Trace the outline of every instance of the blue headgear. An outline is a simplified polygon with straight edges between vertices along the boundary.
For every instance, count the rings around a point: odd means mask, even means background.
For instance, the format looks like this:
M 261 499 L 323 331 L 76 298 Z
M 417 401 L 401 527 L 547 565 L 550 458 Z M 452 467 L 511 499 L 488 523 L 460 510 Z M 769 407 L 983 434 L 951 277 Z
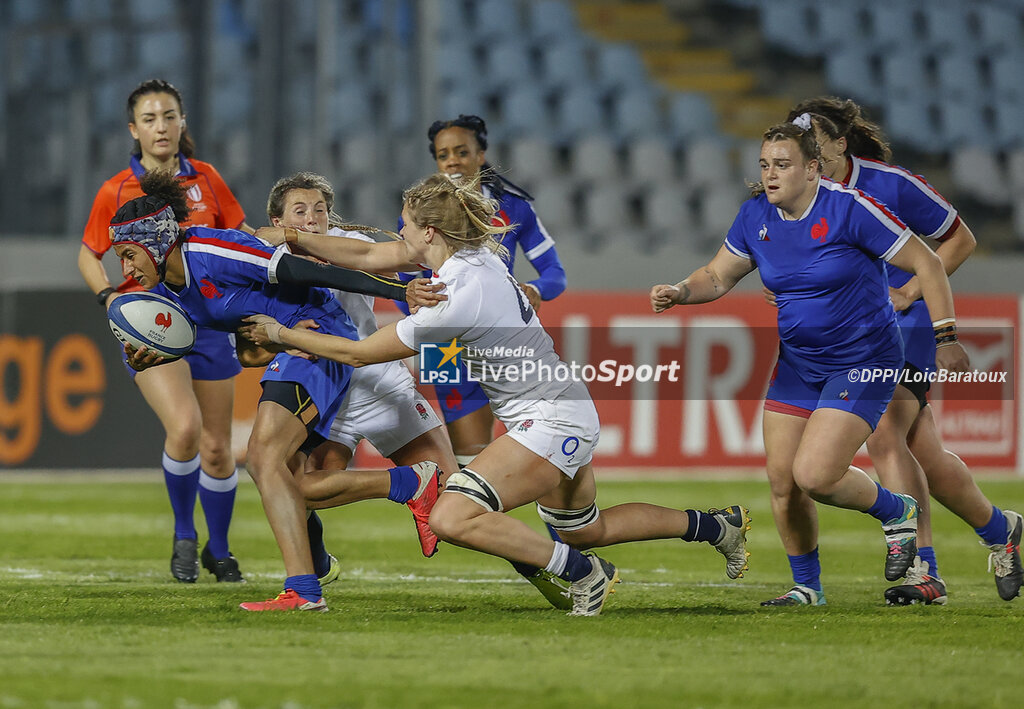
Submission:
M 140 217 L 110 225 L 114 231 L 111 241 L 113 245 L 130 243 L 142 246 L 151 259 L 161 279 L 165 272 L 167 255 L 177 243 L 180 237 L 180 230 L 173 211 L 168 204 L 156 211 Z

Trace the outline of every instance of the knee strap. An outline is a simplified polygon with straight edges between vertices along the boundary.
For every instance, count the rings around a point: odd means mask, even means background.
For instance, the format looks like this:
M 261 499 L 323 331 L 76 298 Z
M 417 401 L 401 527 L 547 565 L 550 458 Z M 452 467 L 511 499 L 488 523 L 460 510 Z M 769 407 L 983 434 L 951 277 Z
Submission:
M 537 502 L 537 511 L 540 519 L 556 530 L 569 532 L 581 529 L 595 522 L 599 517 L 600 512 L 595 502 L 584 508 L 577 510 L 563 510 L 544 507 Z
M 499 512 L 503 511 L 503 505 L 497 492 L 489 482 L 477 473 L 464 467 L 461 471 L 452 474 L 447 480 L 444 491 L 446 493 L 456 493 L 464 495 L 489 511 Z

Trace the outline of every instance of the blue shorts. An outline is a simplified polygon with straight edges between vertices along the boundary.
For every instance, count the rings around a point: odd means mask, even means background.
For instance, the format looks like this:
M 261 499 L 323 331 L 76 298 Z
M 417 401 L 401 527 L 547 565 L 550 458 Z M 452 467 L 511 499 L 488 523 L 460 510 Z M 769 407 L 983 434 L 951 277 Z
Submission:
M 780 358 L 771 379 L 765 402 L 765 410 L 808 418 L 818 408 L 833 408 L 850 412 L 864 419 L 874 431 L 892 396 L 896 385 L 894 376 L 867 382 L 850 381 L 849 371 L 843 370 L 823 379 L 812 381 L 785 360 Z M 879 367 L 900 370 L 896 362 L 852 366 L 851 370 L 860 370 L 866 367 Z
M 911 371 L 930 372 L 935 370 L 936 343 L 929 313 L 923 301 L 916 301 L 911 307 L 897 315 L 904 346 L 906 363 L 911 367 Z M 925 395 L 930 387 L 930 382 L 924 381 L 903 385 L 914 393 L 924 405 L 927 401 Z
M 478 382 L 464 382 L 463 384 L 453 385 L 445 385 L 435 384 L 434 388 L 438 403 L 442 411 L 445 422 L 450 423 L 489 405 L 489 399 Z
M 215 381 L 231 379 L 241 372 L 242 368 L 238 361 L 235 346 L 235 334 L 197 326 L 195 344 L 191 351 L 182 358 L 190 365 L 192 380 Z M 122 347 L 122 361 L 133 380 L 137 372 L 129 366 Z
M 353 367 L 322 357 L 313 361 L 281 352 L 267 367 L 260 382 L 274 381 L 291 382 L 301 384 L 310 396 L 317 408 L 320 418 L 314 430 L 326 439 L 343 400 L 347 392 Z

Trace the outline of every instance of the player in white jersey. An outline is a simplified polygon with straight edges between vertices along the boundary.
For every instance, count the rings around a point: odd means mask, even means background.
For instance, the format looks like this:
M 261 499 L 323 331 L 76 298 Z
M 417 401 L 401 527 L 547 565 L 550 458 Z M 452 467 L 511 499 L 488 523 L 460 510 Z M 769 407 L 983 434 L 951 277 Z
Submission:
M 348 392 L 331 426 L 328 440 L 313 450 L 307 462 L 303 489 L 311 508 L 307 523 L 315 570 L 322 586 L 339 578 L 340 567 L 335 557 L 327 552 L 323 539 L 323 525 L 313 509 L 324 509 L 368 498 L 371 489 L 382 491 L 382 474 L 378 471 L 346 471 L 357 445 L 364 437 L 383 455 L 398 465 L 413 465 L 424 460 L 435 461 L 445 475 L 458 469 L 446 431 L 430 404 L 417 392 L 413 379 L 403 362 L 387 362 L 353 370 Z M 333 212 L 334 190 L 327 178 L 311 172 L 300 172 L 277 181 L 268 196 L 267 215 L 274 226 L 295 228 L 373 243 L 373 239 L 357 231 L 341 229 L 341 218 Z M 331 289 L 355 326 L 361 340 L 377 331 L 372 297 Z M 427 528 L 420 535 L 424 555 L 430 556 L 436 551 L 437 539 Z
M 425 345 L 442 344 L 446 360 L 461 352 L 489 398 L 494 413 L 509 431 L 478 454 L 463 470 L 450 476 L 429 524 L 442 540 L 510 560 L 522 574 L 532 570 L 533 580 L 551 602 L 575 615 L 598 615 L 618 578 L 616 567 L 595 555 L 583 555 L 579 550 L 629 541 L 680 537 L 687 541 L 707 541 L 726 556 L 728 577 L 737 579 L 747 567 L 745 535 L 749 522 L 747 511 L 738 505 L 703 512 L 632 503 L 599 510 L 596 505 L 596 486 L 591 460 L 599 435 L 599 420 L 585 383 L 534 374 L 563 365 L 532 307 L 498 254 L 501 248 L 494 238 L 509 226 L 491 226 L 496 204 L 471 187 L 438 173 L 409 188 L 404 195 L 402 243 L 366 245 L 304 233 L 291 234 L 294 244 L 312 255 L 340 265 L 377 271 L 398 266 L 402 259 L 427 265 L 445 286 L 447 301 L 419 311 L 360 342 L 286 327 L 267 316 L 254 316 L 243 332 L 258 344 L 276 343 L 358 366 L 408 357 Z M 564 541 L 550 540 L 504 512 L 535 501 L 542 519 L 553 526 Z

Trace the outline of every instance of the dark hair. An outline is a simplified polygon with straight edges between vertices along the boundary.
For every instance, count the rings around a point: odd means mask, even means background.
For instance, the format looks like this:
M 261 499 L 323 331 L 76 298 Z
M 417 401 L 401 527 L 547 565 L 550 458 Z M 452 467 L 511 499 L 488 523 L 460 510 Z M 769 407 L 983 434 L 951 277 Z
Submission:
M 784 140 L 791 140 L 795 141 L 806 162 L 817 159 L 819 174 L 822 169 L 821 164 L 820 147 L 816 140 L 813 128 L 805 129 L 800 126 L 790 122 L 773 125 L 765 131 L 762 137 L 762 143 L 776 142 Z M 761 195 L 766 189 L 761 181 L 747 185 L 750 187 L 752 196 Z
M 865 117 L 860 106 L 852 100 L 829 96 L 823 96 L 804 100 L 792 109 L 787 120 L 792 120 L 803 113 L 809 113 L 815 118 L 824 118 L 831 122 L 833 130 L 829 130 L 827 126 L 819 122 L 819 128 L 833 139 L 844 137 L 847 141 L 846 155 L 888 162 L 893 154 L 880 126 Z
M 111 220 L 111 224 L 125 223 L 158 211 L 170 205 L 178 224 L 188 221 L 190 210 L 187 204 L 186 194 L 179 180 L 165 171 L 149 171 L 140 180 L 140 185 L 145 195 L 128 201 L 119 208 Z
M 330 227 L 338 227 L 342 226 L 342 220 L 333 210 L 335 199 L 334 189 L 328 180 L 323 176 L 315 173 L 303 171 L 278 180 L 273 186 L 269 194 L 266 209 L 269 218 L 279 218 L 283 215 L 285 199 L 290 191 L 298 189 L 311 189 L 319 191 L 323 195 L 328 211 L 328 222 Z
M 459 114 L 457 118 L 448 120 L 436 120 L 428 129 L 429 150 L 432 157 L 437 160 L 435 141 L 438 134 L 443 130 L 454 127 L 462 128 L 472 132 L 481 150 L 485 151 L 488 146 L 487 128 L 484 119 L 476 115 Z M 487 186 L 497 198 L 509 191 L 529 201 L 533 200 L 532 195 L 520 186 L 512 182 L 502 175 L 486 161 L 482 166 L 480 172 L 480 183 Z
M 182 97 L 177 88 L 167 81 L 162 79 L 150 79 L 139 84 L 130 94 L 127 101 L 127 115 L 129 124 L 135 122 L 134 110 L 137 103 L 143 96 L 155 93 L 167 93 L 175 98 L 181 115 L 185 117 L 185 110 Z M 195 145 L 186 125 L 182 130 L 179 142 L 179 151 L 185 158 L 192 158 L 195 153 Z M 141 155 L 141 145 L 135 139 L 132 154 Z

